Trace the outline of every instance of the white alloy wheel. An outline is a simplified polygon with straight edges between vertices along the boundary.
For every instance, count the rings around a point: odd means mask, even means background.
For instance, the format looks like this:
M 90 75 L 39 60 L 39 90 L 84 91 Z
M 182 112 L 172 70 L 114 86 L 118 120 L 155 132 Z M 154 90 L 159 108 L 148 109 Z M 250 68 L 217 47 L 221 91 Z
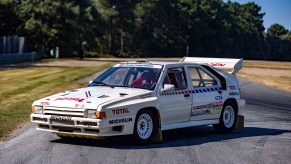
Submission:
M 136 128 L 138 136 L 142 139 L 148 139 L 151 135 L 153 131 L 153 121 L 150 115 L 146 113 L 144 113 L 140 115 L 137 121 Z
M 231 128 L 233 126 L 235 119 L 235 112 L 232 106 L 226 106 L 223 113 L 223 122 L 226 128 Z

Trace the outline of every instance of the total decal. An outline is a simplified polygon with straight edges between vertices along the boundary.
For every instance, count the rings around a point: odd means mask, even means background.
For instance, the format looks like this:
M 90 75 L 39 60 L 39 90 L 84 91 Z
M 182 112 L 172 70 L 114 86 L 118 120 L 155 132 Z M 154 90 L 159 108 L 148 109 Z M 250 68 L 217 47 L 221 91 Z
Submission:
M 221 101 L 219 102 L 214 102 L 206 105 L 194 106 L 192 110 L 191 116 L 203 115 L 216 114 L 220 114 L 221 110 L 223 106 L 223 102 Z
M 113 115 L 117 115 L 122 114 L 129 113 L 129 112 L 128 108 L 121 108 L 123 109 L 118 109 L 112 110 L 113 114 Z

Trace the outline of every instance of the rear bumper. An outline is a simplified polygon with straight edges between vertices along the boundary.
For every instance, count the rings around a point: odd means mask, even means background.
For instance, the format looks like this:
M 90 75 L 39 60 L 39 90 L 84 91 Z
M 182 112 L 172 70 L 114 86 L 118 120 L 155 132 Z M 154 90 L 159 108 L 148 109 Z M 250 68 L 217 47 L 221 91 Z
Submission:
M 57 118 L 53 115 L 34 114 L 34 112 L 31 116 L 31 122 L 37 124 L 37 130 L 45 131 L 55 133 L 58 135 L 64 136 L 81 137 L 90 138 L 103 137 L 121 135 L 132 134 L 133 130 L 134 120 L 136 118 L 130 117 L 126 117 L 114 118 L 113 121 L 109 119 L 94 119 L 90 118 L 72 117 L 67 117 L 61 116 Z

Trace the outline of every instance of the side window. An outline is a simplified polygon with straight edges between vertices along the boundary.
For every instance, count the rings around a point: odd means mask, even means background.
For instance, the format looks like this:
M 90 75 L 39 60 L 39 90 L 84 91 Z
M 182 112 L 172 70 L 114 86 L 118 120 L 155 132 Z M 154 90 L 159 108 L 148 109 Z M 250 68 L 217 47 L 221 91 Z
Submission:
M 176 90 L 186 89 L 187 87 L 185 75 L 184 70 L 183 68 L 169 68 L 167 71 L 167 75 L 165 77 L 163 81 L 163 85 L 166 84 L 172 84 L 174 85 Z
M 188 68 L 191 78 L 193 88 L 194 87 L 209 87 L 217 85 L 217 81 L 207 73 L 203 70 L 199 68 L 189 67 L 191 68 Z

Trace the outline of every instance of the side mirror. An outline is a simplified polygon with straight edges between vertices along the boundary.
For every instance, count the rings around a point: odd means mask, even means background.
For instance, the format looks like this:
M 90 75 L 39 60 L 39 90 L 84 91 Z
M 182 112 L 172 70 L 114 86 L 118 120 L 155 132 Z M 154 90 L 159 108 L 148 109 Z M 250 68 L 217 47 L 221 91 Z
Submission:
M 162 92 L 169 91 L 174 91 L 175 90 L 175 86 L 171 84 L 164 84 L 164 88 L 161 90 Z
M 89 83 L 90 84 L 94 81 L 90 80 Z

